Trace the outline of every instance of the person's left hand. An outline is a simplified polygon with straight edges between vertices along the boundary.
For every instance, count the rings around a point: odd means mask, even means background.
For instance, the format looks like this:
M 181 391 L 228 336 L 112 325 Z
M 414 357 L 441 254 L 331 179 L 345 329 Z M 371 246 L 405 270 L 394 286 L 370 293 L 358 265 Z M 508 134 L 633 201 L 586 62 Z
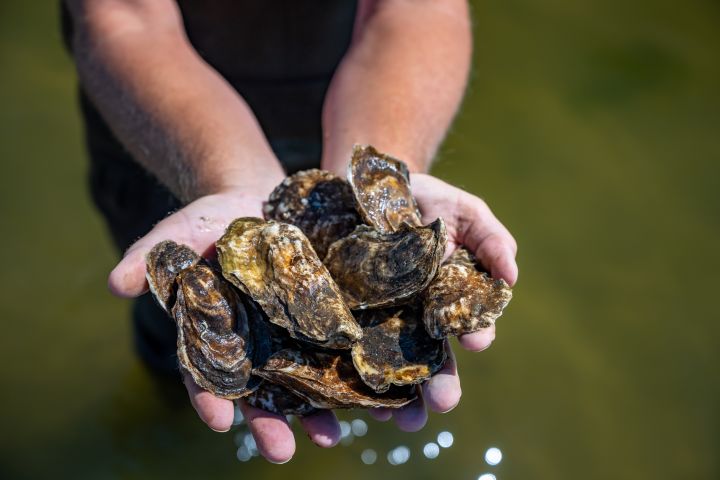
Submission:
M 504 279 L 511 287 L 517 282 L 518 268 L 515 260 L 517 245 L 513 237 L 493 214 L 485 202 L 479 198 L 429 175 L 411 174 L 411 187 L 423 217 L 423 223 L 427 224 L 439 217 L 443 218 L 447 227 L 448 243 L 446 258 L 460 246 L 464 246 L 473 253 L 493 278 Z M 411 432 L 421 429 L 427 420 L 427 406 L 434 412 L 442 413 L 450 411 L 460 402 L 461 390 L 455 358 L 447 341 L 448 360 L 442 369 L 422 385 L 422 397 L 402 409 L 371 409 L 370 414 L 378 420 L 385 421 L 393 417 L 400 430 Z M 477 352 L 487 349 L 495 339 L 495 326 L 459 337 L 459 342 L 466 350 Z

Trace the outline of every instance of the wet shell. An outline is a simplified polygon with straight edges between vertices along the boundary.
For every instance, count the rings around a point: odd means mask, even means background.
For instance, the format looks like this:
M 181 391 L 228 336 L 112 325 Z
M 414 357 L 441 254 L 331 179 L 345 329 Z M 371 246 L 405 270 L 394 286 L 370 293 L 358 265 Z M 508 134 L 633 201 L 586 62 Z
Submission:
M 187 246 L 178 244 L 170 240 L 166 240 L 155 245 L 146 256 L 146 276 L 150 291 L 159 305 L 169 314 L 175 301 L 175 281 L 178 274 L 182 271 L 196 264 L 201 261 L 201 257 Z
M 365 222 L 383 233 L 394 232 L 404 223 L 416 226 L 421 226 L 421 215 L 410 189 L 409 180 L 409 173 L 405 163 L 388 155 L 379 152 L 370 146 L 354 145 L 351 162 L 348 171 L 348 180 L 354 192 L 358 205 L 358 209 Z
M 240 298 L 224 278 L 217 273 L 208 265 L 198 264 L 182 271 L 177 278 L 177 300 L 172 310 L 178 329 L 178 356 L 181 367 L 188 372 L 199 386 L 217 396 L 230 399 L 238 398 L 250 393 L 248 386 L 252 368 L 249 320 L 244 306 Z
M 344 302 L 337 286 L 303 234 L 297 227 L 287 224 L 253 218 L 239 218 L 232 223 L 217 244 L 218 256 L 225 277 L 259 304 L 272 323 L 283 327 L 295 338 L 331 348 L 347 348 L 363 334 Z
M 245 398 L 245 401 L 250 405 L 280 415 L 290 415 L 305 416 L 319 411 L 303 399 L 284 387 L 279 385 L 264 381 L 259 388 Z
M 312 169 L 299 172 L 286 178 L 271 194 L 263 210 L 265 218 L 292 224 L 300 228 L 307 237 L 321 260 L 331 243 L 349 234 L 361 223 L 361 219 L 355 208 L 355 199 L 350 185 L 343 179 L 327 171 Z
M 353 347 L 351 352 L 354 365 L 364 382 L 376 391 L 384 392 L 392 385 L 404 385 L 420 383 L 429 378 L 443 366 L 447 358 L 443 340 L 435 340 L 429 336 L 422 321 L 422 309 L 407 304 L 406 306 L 386 309 L 366 310 L 357 312 L 356 317 L 363 330 L 363 337 Z
M 423 320 L 430 336 L 439 339 L 449 335 L 460 335 L 477 331 L 492 325 L 512 298 L 512 291 L 505 281 L 492 279 L 484 272 L 478 270 L 475 260 L 467 250 L 462 248 L 455 251 L 440 268 L 437 276 L 429 285 L 424 295 L 424 311 Z
M 387 306 L 407 302 L 411 297 L 425 288 L 435 275 L 445 251 L 447 238 L 444 222 L 439 219 L 425 227 L 413 227 L 406 224 L 401 225 L 397 232 L 384 234 L 365 226 L 360 226 L 351 235 L 332 244 L 324 261 L 328 269 L 340 288 L 347 304 L 352 309 Z
M 349 355 L 343 353 L 325 352 L 311 350 L 299 351 L 287 349 L 274 354 L 257 374 L 267 380 L 284 386 L 303 398 L 314 407 L 323 409 L 344 408 L 377 408 L 381 407 L 396 408 L 402 407 L 418 397 L 414 386 L 393 387 L 381 394 L 374 391 L 364 383 L 356 371 Z

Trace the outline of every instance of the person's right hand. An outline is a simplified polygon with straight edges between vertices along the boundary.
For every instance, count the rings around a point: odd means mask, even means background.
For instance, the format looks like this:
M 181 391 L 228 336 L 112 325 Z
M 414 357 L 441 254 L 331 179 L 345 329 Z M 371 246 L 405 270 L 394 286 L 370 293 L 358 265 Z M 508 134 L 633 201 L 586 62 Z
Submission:
M 251 195 L 233 190 L 201 197 L 158 223 L 150 232 L 130 247 L 120 262 L 109 275 L 108 284 L 112 293 L 123 298 L 137 297 L 147 291 L 145 256 L 156 243 L 165 240 L 170 240 L 187 245 L 203 256 L 210 257 L 215 255 L 214 246 L 230 222 L 236 218 L 246 216 L 262 217 L 262 203 L 268 195 Z M 295 450 L 295 440 L 285 417 L 252 407 L 241 400 L 239 405 L 261 453 L 268 460 L 275 463 L 284 463 L 291 458 Z M 233 401 L 217 397 L 199 387 L 188 374 L 183 374 L 184 382 L 192 404 L 200 417 L 211 429 L 221 432 L 228 431 L 232 425 L 234 413 Z M 339 424 L 332 410 L 322 410 L 315 414 L 298 418 L 313 443 L 323 447 L 332 447 L 340 440 Z

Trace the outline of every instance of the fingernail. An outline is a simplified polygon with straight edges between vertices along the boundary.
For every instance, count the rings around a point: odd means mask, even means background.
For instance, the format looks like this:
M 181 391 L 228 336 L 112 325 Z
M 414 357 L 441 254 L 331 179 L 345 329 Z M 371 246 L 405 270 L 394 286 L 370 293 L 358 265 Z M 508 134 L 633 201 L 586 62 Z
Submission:
M 217 433 L 227 433 L 230 429 L 230 427 L 224 430 L 219 430 L 214 428 L 210 426 L 209 427 L 210 429 Z
M 292 457 L 289 458 L 283 461 L 276 461 L 269 459 L 266 458 L 266 460 L 270 463 L 278 465 L 280 465 L 288 463 L 292 458 Z

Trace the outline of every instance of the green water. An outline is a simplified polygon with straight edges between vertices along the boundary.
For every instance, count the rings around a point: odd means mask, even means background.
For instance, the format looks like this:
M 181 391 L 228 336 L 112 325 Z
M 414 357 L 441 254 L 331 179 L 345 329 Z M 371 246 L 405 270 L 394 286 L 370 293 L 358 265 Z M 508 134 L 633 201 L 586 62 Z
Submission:
M 519 240 L 520 278 L 515 298 L 499 323 L 497 343 L 483 354 L 459 353 L 464 392 L 463 403 L 449 415 L 433 415 L 423 432 L 405 435 L 387 424 L 370 423 L 369 433 L 349 445 L 321 451 L 300 435 L 295 460 L 277 467 L 258 459 L 239 463 L 232 434 L 215 434 L 202 426 L 182 397 L 176 398 L 150 380 L 132 355 L 127 303 L 110 297 L 104 280 L 116 257 L 99 217 L 91 208 L 85 186 L 86 169 L 75 102 L 73 68 L 60 47 L 54 2 L 4 1 L 0 3 L 0 194 L 2 245 L 0 261 L 0 380 L 0 478 L 207 478 L 293 478 L 326 479 L 414 478 L 473 479 L 488 471 L 501 479 L 720 479 L 720 324 L 717 304 L 720 222 L 720 4 L 713 1 L 562 1 L 496 0 L 473 3 L 476 35 L 475 70 L 465 104 L 435 167 L 436 174 L 484 197 Z M 452 431 L 456 442 L 435 460 L 425 460 L 419 449 L 443 430 Z M 384 455 L 398 444 L 411 448 L 409 463 L 390 467 Z M 505 457 L 496 468 L 483 463 L 483 453 L 489 446 L 499 446 Z M 376 465 L 363 465 L 358 456 L 368 447 L 380 454 Z

